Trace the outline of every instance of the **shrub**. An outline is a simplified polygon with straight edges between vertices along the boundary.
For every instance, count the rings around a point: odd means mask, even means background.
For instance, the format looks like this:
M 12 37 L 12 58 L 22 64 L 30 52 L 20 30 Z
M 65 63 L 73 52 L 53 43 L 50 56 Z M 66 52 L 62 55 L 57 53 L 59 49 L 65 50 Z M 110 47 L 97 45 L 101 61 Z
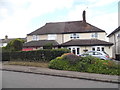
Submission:
M 55 60 L 51 60 L 49 66 L 49 68 L 54 69 L 63 70 L 67 70 L 69 67 L 69 62 L 67 61 L 62 60 L 58 59 L 53 59 Z
M 88 57 L 83 57 L 82 56 L 81 61 L 89 64 L 93 64 L 97 62 L 95 61 L 99 61 L 101 59 L 91 56 L 86 56 Z
M 80 57 L 74 54 L 70 53 L 66 53 L 61 56 L 64 60 L 66 60 L 72 65 L 76 64 L 76 62 L 77 64 L 79 60 L 80 62 Z
M 55 59 L 51 61 L 50 60 L 49 68 L 63 70 L 77 71 L 84 72 L 96 73 L 101 74 L 117 75 L 120 75 L 119 69 L 120 65 L 115 63 L 114 61 L 104 60 L 100 60 L 99 58 L 91 57 L 93 56 L 82 57 L 74 56 L 76 55 L 69 53 L 65 53 L 67 54 L 64 54 L 60 57 L 58 57 Z

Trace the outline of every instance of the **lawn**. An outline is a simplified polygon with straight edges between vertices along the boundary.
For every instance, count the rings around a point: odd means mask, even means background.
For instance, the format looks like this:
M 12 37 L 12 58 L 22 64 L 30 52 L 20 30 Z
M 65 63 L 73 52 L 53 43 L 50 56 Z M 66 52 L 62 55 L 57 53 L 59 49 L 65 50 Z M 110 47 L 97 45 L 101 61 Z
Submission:
M 10 61 L 4 64 L 7 65 L 15 65 L 28 66 L 39 67 L 48 68 L 48 64 L 50 63 L 46 62 L 34 62 L 22 61 Z

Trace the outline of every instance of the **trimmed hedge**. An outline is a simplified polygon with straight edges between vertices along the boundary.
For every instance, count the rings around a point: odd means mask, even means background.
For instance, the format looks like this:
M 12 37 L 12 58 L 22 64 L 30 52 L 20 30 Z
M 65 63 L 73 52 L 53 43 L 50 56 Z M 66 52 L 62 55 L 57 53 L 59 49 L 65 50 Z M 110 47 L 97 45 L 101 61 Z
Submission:
M 11 53 L 5 52 L 7 53 L 3 52 L 3 60 L 18 61 L 18 60 L 21 61 L 37 61 L 48 62 L 53 59 L 54 59 L 59 56 L 60 56 L 65 53 L 69 53 L 70 51 L 67 49 L 45 49 L 43 50 L 28 51 L 24 51 L 10 52 Z
M 2 56 L 2 61 L 10 61 L 10 52 L 4 52 L 0 53 Z

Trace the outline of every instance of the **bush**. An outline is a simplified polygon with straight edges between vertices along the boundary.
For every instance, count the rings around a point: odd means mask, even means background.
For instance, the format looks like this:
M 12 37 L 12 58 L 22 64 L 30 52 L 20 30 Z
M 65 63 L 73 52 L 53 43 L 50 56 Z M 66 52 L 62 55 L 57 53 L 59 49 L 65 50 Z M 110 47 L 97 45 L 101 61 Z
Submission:
M 67 61 L 62 60 L 59 58 L 60 59 L 57 58 L 55 59 L 50 61 L 49 68 L 54 69 L 63 70 L 67 70 L 69 67 L 69 62 Z
M 70 53 L 65 53 L 67 54 L 64 54 L 60 57 L 58 57 L 55 59 L 51 61 L 50 60 L 49 68 L 63 70 L 77 71 L 84 72 L 94 73 L 103 74 L 116 75 L 120 75 L 119 69 L 120 65 L 115 63 L 114 61 L 105 60 L 101 60 L 98 58 L 93 57 L 91 56 L 83 57 L 79 57 L 75 55 Z
M 62 59 L 66 60 L 72 65 L 76 64 L 77 62 L 78 64 L 78 60 L 79 62 L 81 58 L 78 56 L 74 54 L 70 53 L 66 53 L 61 56 L 62 58 Z

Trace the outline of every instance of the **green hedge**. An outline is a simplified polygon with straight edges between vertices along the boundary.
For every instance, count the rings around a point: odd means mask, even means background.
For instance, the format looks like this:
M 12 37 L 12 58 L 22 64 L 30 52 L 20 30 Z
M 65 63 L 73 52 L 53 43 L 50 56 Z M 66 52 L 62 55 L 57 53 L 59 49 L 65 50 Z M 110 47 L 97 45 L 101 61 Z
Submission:
M 10 59 L 10 52 L 4 52 L 0 53 L 1 55 L 2 53 L 2 61 L 9 61 Z
M 115 63 L 114 61 L 106 60 L 101 60 L 98 58 L 90 56 L 84 57 L 74 56 L 76 55 L 70 54 L 65 54 L 60 57 L 56 57 L 58 58 L 51 60 L 49 64 L 49 68 L 61 70 L 65 70 L 74 71 L 83 72 L 96 73 L 101 74 L 116 75 L 120 75 L 120 74 L 119 70 L 120 71 L 119 67 L 120 69 L 120 64 Z M 70 57 L 74 57 L 73 56 L 75 57 L 74 61 L 73 58 Z M 71 60 L 73 60 L 72 62 L 71 64 Z
M 28 51 L 22 51 L 14 52 L 6 53 L 8 52 L 4 53 L 3 54 L 3 58 L 10 59 L 11 61 L 15 61 L 13 60 L 18 61 L 16 60 L 23 61 L 38 61 L 47 62 L 57 57 L 62 55 L 62 54 L 70 52 L 68 49 L 45 49 L 43 50 Z

